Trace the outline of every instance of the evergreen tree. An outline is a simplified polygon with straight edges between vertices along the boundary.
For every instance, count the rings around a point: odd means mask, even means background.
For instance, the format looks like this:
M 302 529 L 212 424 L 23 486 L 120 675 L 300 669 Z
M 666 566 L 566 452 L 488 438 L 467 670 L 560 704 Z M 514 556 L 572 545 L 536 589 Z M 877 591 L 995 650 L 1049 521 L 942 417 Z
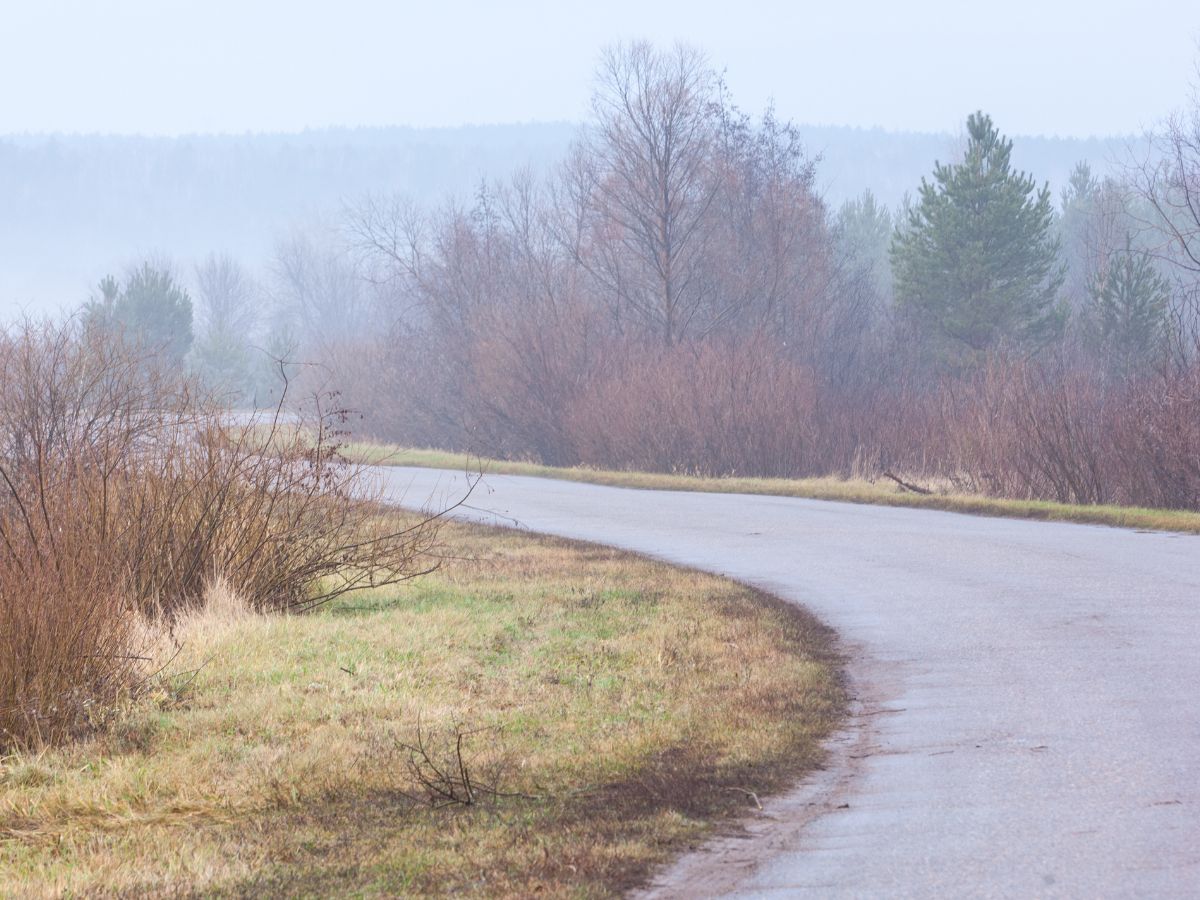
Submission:
M 191 353 L 191 364 L 204 383 L 235 403 L 247 399 L 253 394 L 254 339 L 257 333 L 261 298 L 257 287 L 247 271 L 232 256 L 211 254 L 195 270 L 196 297 L 194 323 L 196 336 Z
M 1000 135 L 988 116 L 977 112 L 967 120 L 969 142 L 962 162 L 950 165 L 936 164 L 932 182 L 922 179 L 919 200 L 895 232 L 891 252 L 897 304 L 921 324 L 926 333 L 944 343 L 952 353 L 982 351 L 1003 343 L 1035 348 L 1061 335 L 1067 314 L 1057 295 L 1064 278 L 1054 216 L 1048 184 L 1039 189 L 1030 175 L 1012 170 L 1010 157 L 1013 143 Z
M 154 267 L 148 261 L 132 274 L 114 307 L 114 321 L 127 335 L 177 362 L 182 362 L 193 342 L 192 319 L 192 301 L 187 291 L 175 281 L 168 270 Z
M 186 290 L 178 284 L 167 269 L 154 267 L 148 261 L 131 274 L 123 290 L 110 274 L 99 283 L 100 297 L 89 300 L 83 307 L 84 323 L 91 328 L 111 329 L 129 340 L 160 353 L 177 364 L 181 364 L 192 344 L 192 301 Z
M 109 328 L 113 325 L 115 303 L 120 293 L 120 285 L 111 274 L 106 276 L 98 283 L 99 297 L 93 296 L 83 306 L 83 321 L 88 328 Z
M 1171 294 L 1170 285 L 1156 269 L 1149 255 L 1133 248 L 1131 238 L 1127 238 L 1124 252 L 1112 255 L 1107 267 L 1094 277 L 1089 286 L 1091 305 L 1087 313 L 1087 331 L 1096 346 L 1104 355 L 1112 370 L 1121 375 L 1127 375 L 1152 363 L 1163 350 L 1168 331 L 1168 311 Z
M 1061 214 L 1059 220 L 1059 232 L 1066 273 L 1063 289 L 1064 298 L 1076 311 L 1086 302 L 1089 292 L 1089 284 L 1094 274 L 1093 258 L 1101 248 L 1094 246 L 1101 241 L 1097 221 L 1101 211 L 1103 186 L 1093 175 L 1089 163 L 1080 160 L 1075 166 L 1061 194 Z
M 836 221 L 836 237 L 842 253 L 847 260 L 864 271 L 870 279 L 871 286 L 880 300 L 887 303 L 892 297 L 892 276 L 888 255 L 895 219 L 887 207 L 879 203 L 871 191 L 867 190 L 857 198 L 845 202 L 839 210 Z

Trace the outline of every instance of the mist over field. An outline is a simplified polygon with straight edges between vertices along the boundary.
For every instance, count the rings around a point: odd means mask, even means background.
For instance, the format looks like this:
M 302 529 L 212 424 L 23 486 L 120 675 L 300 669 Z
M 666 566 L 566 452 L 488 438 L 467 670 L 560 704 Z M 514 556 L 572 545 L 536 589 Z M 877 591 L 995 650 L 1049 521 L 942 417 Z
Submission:
M 296 229 L 336 225 L 346 206 L 373 192 L 398 192 L 422 204 L 435 205 L 450 199 L 469 204 L 483 180 L 501 181 L 523 167 L 543 175 L 560 163 L 582 125 L 563 122 L 430 128 L 404 127 L 312 130 L 290 134 L 200 135 L 157 137 L 106 135 L 0 135 L 0 239 L 5 264 L 0 269 L 0 315 L 70 309 L 85 300 L 101 276 L 147 255 L 166 256 L 186 270 L 211 252 L 226 252 L 255 268 L 267 267 L 275 243 Z M 798 124 L 799 135 L 809 153 L 820 156 L 817 188 L 834 208 L 867 189 L 890 208 L 914 191 L 933 160 L 950 158 L 962 140 L 953 133 L 888 132 L 881 129 Z M 1098 173 L 1126 157 L 1132 136 L 1102 138 L 1017 138 L 1014 161 L 1060 190 L 1077 161 L 1088 161 Z
M 336 397 L 375 440 L 550 464 L 780 477 L 909 474 L 970 494 L 1185 508 L 1200 506 L 1200 481 L 1189 456 L 1196 434 L 1150 423 L 1186 422 L 1200 350 L 1200 226 L 1195 205 L 1200 114 L 1192 88 L 1196 49 L 1181 30 L 1152 54 L 1131 42 L 1149 23 L 1021 7 L 985 28 L 947 3 L 852 18 L 774 8 L 771 30 L 747 17 L 731 26 L 710 3 L 686 19 L 608 11 L 608 43 L 580 29 L 598 14 L 572 19 L 533 5 L 479 19 L 493 34 L 421 43 L 419 22 L 444 39 L 449 25 L 426 9 L 407 19 L 365 0 L 330 18 L 302 5 L 284 21 L 248 10 L 231 31 L 192 8 L 169 17 L 138 0 L 107 18 L 76 4 L 73 21 L 111 35 L 110 44 L 82 43 L 71 28 L 44 44 L 61 65 L 88 65 L 91 78 L 71 81 L 39 55 L 5 57 L 0 74 L 24 64 L 47 103 L 21 94 L 0 120 L 0 311 L 28 326 L 44 318 L 149 351 L 231 407 L 273 407 L 284 393 Z M 25 27 L 50 29 L 43 12 L 22 8 Z M 251 35 L 291 37 L 248 52 Z M 648 36 L 621 35 L 636 20 Z
M 904 10 L 879 2 L 844 11 L 759 2 L 732 16 L 724 3 L 613 5 L 574 12 L 536 1 L 449 11 L 351 0 L 335 14 L 317 2 L 164 6 L 131 0 L 106 8 L 68 0 L 14 8 L 8 23 L 18 39 L 0 61 L 0 78 L 25 85 L 0 112 L 0 312 L 12 321 L 53 322 L 150 351 L 229 406 L 270 408 L 287 391 L 336 396 L 375 439 L 550 464 L 765 476 L 878 475 L 900 469 L 972 494 L 1192 508 L 1200 504 L 1200 481 L 1188 456 L 1195 435 L 1149 425 L 1179 419 L 1200 351 L 1197 48 L 1183 4 L 1153 0 L 1137 15 L 1017 2 L 995 16 L 934 0 Z

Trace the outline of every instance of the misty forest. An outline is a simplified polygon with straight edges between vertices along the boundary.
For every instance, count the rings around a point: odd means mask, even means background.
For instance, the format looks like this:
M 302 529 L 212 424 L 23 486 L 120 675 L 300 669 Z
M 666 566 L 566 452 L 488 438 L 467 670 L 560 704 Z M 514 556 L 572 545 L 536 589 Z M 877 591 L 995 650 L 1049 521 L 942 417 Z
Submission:
M 590 122 L 578 130 L 559 160 L 484 177 L 472 190 L 437 201 L 382 191 L 348 196 L 330 213 L 278 235 L 266 259 L 240 258 L 218 248 L 188 264 L 153 255 L 104 276 L 75 319 L 84 328 L 102 326 L 164 353 L 237 406 L 271 406 L 281 386 L 279 362 L 286 361 L 305 390 L 335 391 L 341 405 L 363 416 L 357 430 L 388 441 L 546 463 L 724 476 L 906 475 L 970 492 L 1077 503 L 1200 509 L 1199 368 L 1200 112 L 1184 113 L 1147 141 L 1109 147 L 1109 161 L 1076 163 L 1056 187 L 1015 165 L 1015 144 L 985 112 L 972 112 L 962 124 L 957 148 L 889 204 L 869 190 L 832 204 L 819 187 L 827 160 L 813 155 L 792 123 L 740 110 L 700 51 L 635 44 L 610 51 L 598 72 Z

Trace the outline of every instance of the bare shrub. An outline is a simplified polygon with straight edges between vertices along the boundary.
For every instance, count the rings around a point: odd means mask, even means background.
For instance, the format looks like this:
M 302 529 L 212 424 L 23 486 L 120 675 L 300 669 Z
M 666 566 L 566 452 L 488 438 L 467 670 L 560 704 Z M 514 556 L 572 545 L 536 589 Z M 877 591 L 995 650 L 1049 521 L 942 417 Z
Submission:
M 929 466 L 958 480 L 963 487 L 999 496 L 1048 499 L 1079 504 L 1115 503 L 1165 508 L 1200 509 L 1200 366 L 1167 367 L 1114 381 L 1099 369 L 1058 357 L 1023 361 L 994 356 L 979 372 L 940 384 L 940 430 L 944 449 L 932 456 Z M 924 446 L 937 449 L 937 436 L 926 439 Z M 920 445 L 920 434 L 908 438 Z
M 1163 508 L 1200 509 L 1200 361 L 1187 367 L 1173 368 L 1136 381 L 1125 391 L 1119 415 L 1112 416 L 1116 446 L 1116 464 L 1123 476 L 1119 501 Z
M 1103 444 L 1103 393 L 1094 374 L 1070 369 L 1062 364 L 992 356 L 975 372 L 953 379 L 944 379 L 938 388 L 948 453 L 939 465 L 970 490 L 1001 496 L 1024 498 L 1039 497 L 1074 503 L 1096 503 L 1105 500 L 1106 486 L 1102 466 Z
M 468 728 L 460 724 L 441 729 L 427 727 L 418 719 L 412 742 L 399 741 L 396 748 L 405 755 L 405 766 L 410 789 L 400 791 L 412 801 L 438 808 L 448 806 L 473 806 L 485 800 L 507 797 L 523 797 L 527 795 L 504 791 L 500 784 L 506 762 L 498 744 L 498 730 L 494 728 Z M 473 751 L 469 745 L 479 737 L 485 738 L 485 747 Z
M 167 621 L 199 603 L 213 581 L 226 580 L 254 609 L 304 611 L 362 585 L 395 582 L 421 571 L 436 528 L 429 518 L 397 526 L 395 517 L 381 514 L 365 471 L 340 454 L 342 412 L 316 405 L 307 416 L 286 420 L 279 414 L 237 423 L 189 382 L 160 370 L 154 358 L 75 326 L 27 323 L 0 334 L 0 639 L 11 645 L 0 662 L 0 742 L 54 740 L 81 728 L 83 710 L 102 705 L 135 682 L 143 661 L 136 646 L 142 622 L 153 617 Z
M 592 383 L 571 411 L 568 426 L 583 462 L 596 465 L 713 475 L 776 475 L 812 473 L 824 465 L 817 442 L 818 390 L 812 371 L 782 358 L 770 339 L 762 336 L 746 340 L 713 340 L 664 348 L 655 346 L 627 349 L 612 371 Z
M 31 517 L 29 530 L 19 534 L 5 533 L 5 549 L 0 561 L 0 747 L 16 743 L 41 743 L 61 740 L 99 723 L 106 709 L 132 682 L 144 663 L 138 617 L 124 594 L 119 570 L 112 566 L 103 549 L 88 536 L 86 507 L 77 498 L 47 497 L 45 519 Z M 44 549 L 53 538 L 54 553 Z

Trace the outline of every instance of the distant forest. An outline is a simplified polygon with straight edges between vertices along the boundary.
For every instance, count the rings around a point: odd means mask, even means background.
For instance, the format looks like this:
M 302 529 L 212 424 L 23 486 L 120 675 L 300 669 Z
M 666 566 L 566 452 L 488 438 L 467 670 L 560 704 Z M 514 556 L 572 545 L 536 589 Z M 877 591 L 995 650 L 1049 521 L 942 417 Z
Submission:
M 266 263 L 278 242 L 294 230 L 341 219 L 344 209 L 368 194 L 400 192 L 423 206 L 454 197 L 469 205 L 482 180 L 501 180 L 522 167 L 541 173 L 562 159 L 580 126 L 563 122 L 438 128 L 337 129 L 273 135 L 192 136 L 176 138 L 71 135 L 0 137 L 0 309 L 5 314 L 70 309 L 86 299 L 101 276 L 147 257 L 171 259 L 184 270 L 213 251 L 231 254 L 253 267 Z M 842 127 L 799 126 L 808 156 L 818 158 L 815 185 L 832 209 L 867 189 L 892 209 L 930 172 L 934 161 L 958 156 L 964 139 L 950 134 L 899 133 Z M 1100 174 L 1125 155 L 1126 139 L 1015 138 L 1014 165 L 1051 184 L 1056 197 L 1078 161 L 1087 161 Z

